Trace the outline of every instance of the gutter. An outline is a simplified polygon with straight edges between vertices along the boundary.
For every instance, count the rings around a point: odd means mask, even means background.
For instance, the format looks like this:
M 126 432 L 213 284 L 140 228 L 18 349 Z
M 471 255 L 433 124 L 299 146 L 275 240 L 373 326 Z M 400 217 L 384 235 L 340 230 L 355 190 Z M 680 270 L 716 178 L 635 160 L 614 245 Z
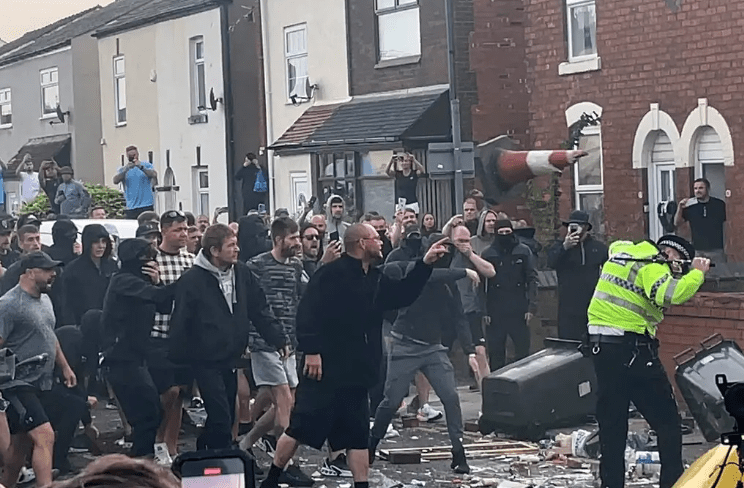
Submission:
M 160 23 L 165 21 L 178 19 L 184 17 L 198 13 L 208 11 L 216 7 L 221 7 L 221 2 L 218 0 L 213 0 L 208 3 L 196 5 L 179 10 L 162 13 L 143 19 L 134 20 L 107 28 L 105 26 L 94 31 L 91 36 L 97 38 L 105 38 L 125 31 L 136 30 L 148 26 Z M 128 13 L 143 6 L 141 3 Z
M 225 165 L 227 181 L 228 197 L 228 207 L 230 210 L 231 219 L 237 216 L 238 212 L 237 207 L 233 204 L 235 193 L 235 181 L 233 172 L 231 166 L 235 156 L 234 133 L 234 110 L 232 92 L 231 49 L 229 27 L 229 11 L 227 1 L 220 4 L 221 39 L 222 45 L 223 91 L 223 105 L 225 121 L 225 136 L 226 158 Z
M 268 0 L 259 0 L 261 23 L 261 33 L 265 99 L 266 115 L 267 160 L 269 175 L 269 209 L 267 209 L 269 215 L 273 215 L 275 207 L 275 191 L 274 150 L 269 148 L 274 141 L 273 128 L 273 110 L 272 101 L 273 99 L 269 61 L 268 18 Z

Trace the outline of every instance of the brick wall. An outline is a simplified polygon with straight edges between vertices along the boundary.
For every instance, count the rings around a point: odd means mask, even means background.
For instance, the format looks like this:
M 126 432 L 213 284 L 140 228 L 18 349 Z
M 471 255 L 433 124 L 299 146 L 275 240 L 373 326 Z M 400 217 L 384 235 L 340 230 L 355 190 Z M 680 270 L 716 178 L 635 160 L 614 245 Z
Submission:
M 660 356 L 669 377 L 673 380 L 676 365 L 673 357 L 688 348 L 701 349 L 700 342 L 714 334 L 719 333 L 726 339 L 734 340 L 744 345 L 744 293 L 700 293 L 691 300 L 682 306 L 672 307 L 665 315 L 665 319 L 658 329 L 658 338 L 660 342 Z
M 564 76 L 558 76 L 558 65 L 567 59 L 564 4 L 561 0 L 524 0 L 528 21 L 526 29 L 529 88 L 531 93 L 530 114 L 531 143 L 534 148 L 555 148 L 567 135 L 564 109 L 578 102 L 591 101 L 603 107 L 603 145 L 606 213 L 608 236 L 638 239 L 646 237 L 647 217 L 643 212 L 643 204 L 648 198 L 643 172 L 632 169 L 632 147 L 636 128 L 652 103 L 660 103 L 660 109 L 670 114 L 680 132 L 689 113 L 696 108 L 698 98 L 708 98 L 708 103 L 722 114 L 730 127 L 736 157 L 744 147 L 741 109 L 744 93 L 740 88 L 744 75 L 744 51 L 739 47 L 744 40 L 744 2 L 725 0 L 685 1 L 675 13 L 663 2 L 639 2 L 635 0 L 617 0 L 610 2 L 597 2 L 597 44 L 602 66 L 600 71 Z M 727 187 L 733 194 L 727 201 L 729 216 L 738 215 L 743 211 L 744 171 L 735 166 L 726 168 Z M 744 259 L 744 221 L 730 218 L 727 224 L 727 251 L 737 260 Z M 563 193 L 561 213 L 566 215 L 571 209 L 571 179 L 566 175 L 561 182 Z M 678 178 L 677 195 L 690 195 L 689 176 Z

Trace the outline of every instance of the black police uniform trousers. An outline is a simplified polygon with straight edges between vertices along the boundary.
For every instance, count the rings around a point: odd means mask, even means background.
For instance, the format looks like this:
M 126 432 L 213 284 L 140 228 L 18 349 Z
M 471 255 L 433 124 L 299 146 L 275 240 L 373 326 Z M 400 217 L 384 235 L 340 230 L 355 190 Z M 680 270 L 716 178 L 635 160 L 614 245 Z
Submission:
M 658 341 L 647 336 L 626 333 L 623 337 L 601 336 L 606 342 L 596 342 L 596 336 L 590 336 L 586 347 L 590 348 L 597 378 L 598 396 L 596 415 L 599 425 L 599 434 L 601 450 L 600 470 L 601 488 L 620 488 L 624 486 L 625 464 L 624 454 L 627 440 L 629 402 L 632 401 L 657 435 L 661 466 L 660 488 L 671 488 L 683 472 L 681 423 L 671 384 L 658 357 Z

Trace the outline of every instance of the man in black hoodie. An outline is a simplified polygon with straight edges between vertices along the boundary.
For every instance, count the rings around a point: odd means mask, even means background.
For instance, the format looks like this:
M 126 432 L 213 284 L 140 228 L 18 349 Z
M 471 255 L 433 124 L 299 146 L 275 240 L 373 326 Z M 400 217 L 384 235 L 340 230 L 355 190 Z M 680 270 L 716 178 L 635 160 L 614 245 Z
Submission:
M 84 313 L 92 309 L 103 309 L 104 298 L 112 275 L 119 269 L 116 263 L 111 257 L 112 246 L 108 231 L 101 224 L 89 224 L 83 229 L 82 236 L 83 253 L 66 267 L 57 286 L 61 287 L 60 297 L 61 319 L 57 321 L 61 325 L 79 325 Z
M 244 262 L 260 254 L 271 250 L 272 246 L 271 241 L 268 235 L 268 229 L 265 224 L 262 217 L 256 213 L 252 213 L 239 219 L 239 233 L 238 237 L 239 245 L 239 257 L 240 261 Z
M 482 257 L 494 266 L 496 275 L 487 282 L 486 307 L 490 322 L 486 328 L 486 334 L 491 372 L 497 370 L 505 365 L 506 343 L 507 336 L 511 337 L 515 347 L 516 358 L 521 359 L 529 355 L 530 341 L 530 332 L 527 324 L 537 309 L 537 274 L 534 256 L 527 246 L 520 243 L 509 220 L 500 220 L 496 222 L 496 233 L 493 243 L 483 252 Z
M 172 287 L 158 286 L 160 279 L 155 257 L 157 252 L 145 239 L 125 239 L 119 245 L 119 256 L 121 260 L 121 270 L 114 275 L 105 298 L 103 309 L 103 334 L 104 372 L 132 428 L 133 438 L 132 456 L 154 456 L 155 440 L 162 416 L 160 397 L 146 365 L 149 349 L 149 338 L 156 311 L 163 313 L 169 312 L 172 307 Z
M 78 257 L 74 249 L 78 234 L 78 230 L 76 226 L 71 220 L 65 219 L 58 219 L 52 227 L 52 236 L 54 244 L 46 251 L 52 259 L 63 262 L 65 266 Z
M 436 243 L 401 281 L 386 277 L 372 264 L 381 260 L 381 241 L 377 232 L 369 224 L 354 224 L 346 229 L 344 235 L 345 254 L 339 259 L 320 268 L 309 284 L 298 307 L 297 328 L 298 349 L 304 353 L 303 376 L 296 392 L 296 401 L 288 430 L 279 440 L 272 465 L 262 488 L 277 488 L 281 473 L 301 443 L 319 450 L 327 439 L 334 449 L 346 449 L 356 488 L 368 488 L 368 462 L 369 414 L 368 388 L 377 382 L 382 352 L 382 316 L 384 311 L 408 306 L 416 300 L 431 274 L 431 265 L 447 252 L 442 243 Z
M 461 474 L 469 472 L 462 441 L 463 431 L 462 417 L 454 371 L 443 342 L 444 338 L 457 335 L 464 350 L 474 361 L 475 353 L 469 323 L 464 313 L 457 286 L 457 280 L 469 277 L 476 286 L 480 281 L 476 271 L 463 268 L 449 268 L 452 254 L 436 263 L 434 270 L 421 294 L 412 305 L 399 311 L 392 330 L 384 398 L 377 408 L 369 443 L 369 462 L 373 462 L 377 445 L 384 436 L 395 413 L 408 393 L 410 384 L 418 371 L 423 372 L 444 405 L 453 458 L 451 468 Z M 385 274 L 394 279 L 399 279 L 413 268 L 413 262 L 396 262 L 385 266 Z M 445 236 L 440 234 L 431 234 L 432 241 L 438 241 Z
M 288 340 L 281 325 L 273 315 L 257 278 L 246 265 L 238 260 L 237 238 L 230 228 L 222 224 L 215 224 L 207 229 L 203 237 L 202 248 L 191 269 L 183 274 L 177 285 L 174 310 L 171 316 L 169 358 L 176 364 L 191 367 L 203 398 L 208 417 L 204 430 L 197 440 L 197 450 L 229 448 L 232 443 L 232 428 L 234 419 L 237 390 L 236 363 L 246 349 L 251 325 L 255 327 L 262 338 L 284 356 L 288 355 Z

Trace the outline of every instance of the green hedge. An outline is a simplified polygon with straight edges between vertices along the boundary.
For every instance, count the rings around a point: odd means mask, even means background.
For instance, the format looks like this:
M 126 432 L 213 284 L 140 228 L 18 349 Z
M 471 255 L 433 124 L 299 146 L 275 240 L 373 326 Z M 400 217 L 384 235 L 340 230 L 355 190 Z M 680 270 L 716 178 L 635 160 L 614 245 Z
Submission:
M 82 183 L 91 196 L 91 207 L 96 206 L 102 206 L 106 211 L 109 218 L 124 218 L 125 202 L 123 193 L 117 189 L 111 188 L 104 185 L 86 183 Z M 39 194 L 33 201 L 23 205 L 20 212 L 22 214 L 36 214 L 40 216 L 46 216 L 51 210 L 47 195 L 41 190 Z

